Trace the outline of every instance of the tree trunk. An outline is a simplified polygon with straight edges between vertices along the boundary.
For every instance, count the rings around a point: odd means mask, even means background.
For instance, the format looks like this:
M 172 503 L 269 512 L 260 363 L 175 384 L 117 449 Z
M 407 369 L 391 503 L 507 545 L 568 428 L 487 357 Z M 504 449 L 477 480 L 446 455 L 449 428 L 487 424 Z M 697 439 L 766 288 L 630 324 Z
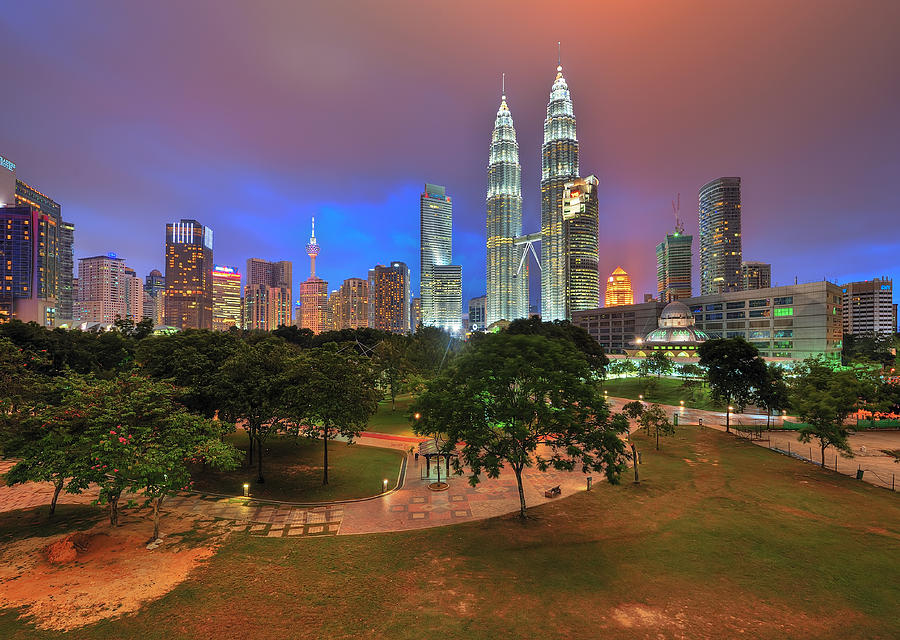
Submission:
M 656 449 L 658 452 L 659 448 L 659 428 L 657 425 L 656 432 Z
M 522 468 L 517 466 L 513 466 L 516 476 L 518 491 L 520 502 L 520 518 L 524 519 L 527 517 L 526 506 L 521 474 L 522 474 Z
M 631 447 L 632 453 L 634 474 L 635 478 L 634 483 L 638 485 L 639 481 L 638 460 L 636 450 L 634 445 L 632 442 Z
M 323 485 L 328 485 L 328 438 L 327 427 L 323 433 L 324 455 L 323 481 Z
M 248 463 L 252 468 L 253 462 L 253 450 L 255 439 L 255 430 L 252 425 L 248 425 L 248 436 L 249 440 L 248 457 Z
M 726 408 L 726 432 L 730 434 L 730 410 L 727 405 Z
M 154 499 L 153 510 L 153 519 L 154 525 L 153 536 L 153 540 L 159 539 L 159 531 L 160 509 L 163 500 L 163 496 L 159 496 Z
M 263 474 L 262 466 L 263 456 L 263 443 L 258 434 L 256 440 L 258 449 L 257 452 L 257 463 L 258 477 L 257 481 L 260 485 L 265 482 Z M 252 444 L 251 447 L 252 450 Z
M 115 493 L 110 495 L 109 500 L 109 509 L 110 525 L 114 527 L 118 525 L 118 518 L 119 514 L 118 509 L 118 502 L 120 495 L 119 491 Z
M 51 517 L 54 515 L 58 497 L 63 487 L 64 482 L 64 478 L 59 478 L 56 482 L 52 499 L 49 512 L 49 516 Z
M 771 413 L 771 409 L 767 409 L 767 430 L 769 429 L 770 425 Z
M 821 464 L 822 468 L 825 468 L 825 451 L 827 447 L 827 444 L 823 443 L 822 442 L 821 449 Z

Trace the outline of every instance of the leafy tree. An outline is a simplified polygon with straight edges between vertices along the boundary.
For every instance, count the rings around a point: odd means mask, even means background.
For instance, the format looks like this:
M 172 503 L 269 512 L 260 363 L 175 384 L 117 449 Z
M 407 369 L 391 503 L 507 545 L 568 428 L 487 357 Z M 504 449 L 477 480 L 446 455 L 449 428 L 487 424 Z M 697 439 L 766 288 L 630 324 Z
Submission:
M 582 353 L 595 375 L 603 377 L 609 364 L 609 360 L 600 344 L 583 328 L 573 324 L 566 320 L 559 320 L 552 322 L 543 322 L 538 316 L 514 320 L 505 331 L 514 335 L 540 335 L 550 339 L 566 341 L 570 343 Z
M 894 336 L 871 332 L 862 334 L 844 334 L 842 345 L 842 360 L 844 365 L 858 364 L 862 365 L 875 364 L 881 368 L 889 368 L 894 366 L 896 358 L 895 351 Z
M 611 375 L 626 375 L 638 373 L 638 368 L 632 360 L 623 358 L 617 358 L 612 360 L 607 368 L 607 373 Z
M 450 363 L 461 348 L 461 343 L 448 333 L 435 327 L 420 326 L 416 332 L 409 347 L 408 358 L 414 369 L 420 374 L 428 378 L 432 377 L 437 374 L 440 369 Z
M 650 353 L 645 360 L 650 372 L 656 373 L 658 379 L 662 375 L 668 375 L 672 373 L 674 366 L 670 358 L 669 358 L 661 351 L 655 350 Z
M 281 326 L 271 332 L 271 335 L 279 337 L 294 345 L 304 349 L 311 348 L 316 337 L 312 330 L 305 328 L 300 328 L 292 325 L 290 326 Z
M 708 340 L 699 347 L 700 365 L 706 369 L 713 398 L 726 404 L 726 431 L 730 431 L 730 421 L 731 405 L 737 406 L 740 411 L 754 399 L 754 390 L 765 383 L 767 375 L 766 363 L 759 355 L 757 348 L 741 338 Z
M 684 378 L 681 387 L 684 391 L 688 393 L 691 401 L 693 402 L 695 398 L 695 394 L 697 390 L 701 387 L 701 383 L 699 380 L 692 378 Z
M 644 406 L 642 402 L 638 401 L 632 401 L 623 405 L 622 413 L 629 418 L 637 420 L 643 414 Z
M 208 417 L 213 417 L 219 406 L 220 388 L 219 369 L 236 351 L 240 343 L 236 333 L 198 330 L 190 330 L 169 335 L 155 336 L 142 340 L 137 349 L 137 358 L 143 373 L 156 379 L 170 381 L 182 390 L 182 402 L 190 409 Z
M 802 442 L 809 442 L 814 438 L 818 441 L 821 451 L 821 465 L 825 466 L 825 451 L 830 445 L 849 456 L 853 454 L 848 441 L 849 430 L 844 424 L 845 420 L 857 407 L 861 396 L 865 395 L 867 391 L 851 371 L 836 371 L 819 357 L 805 360 L 796 370 L 797 376 L 793 379 L 790 398 L 792 407 L 802 421 L 808 425 L 800 430 L 799 437 Z
M 773 362 L 767 366 L 765 381 L 755 390 L 754 400 L 759 406 L 767 410 L 767 428 L 770 424 L 772 413 L 788 408 L 790 401 L 790 391 L 785 381 L 783 368 Z
M 623 415 L 612 416 L 586 359 L 569 341 L 551 339 L 538 335 L 519 335 L 502 332 L 485 336 L 462 354 L 444 374 L 432 381 L 411 409 L 410 416 L 419 415 L 413 427 L 418 435 L 443 434 L 443 451 L 447 453 L 460 446 L 459 457 L 454 463 L 457 472 L 469 468 L 469 484 L 476 485 L 484 474 L 491 478 L 497 477 L 504 466 L 509 465 L 515 474 L 519 492 L 521 517 L 527 516 L 522 477 L 524 469 L 536 465 L 542 472 L 548 468 L 604 472 L 610 482 L 616 482 L 624 468 L 624 444 L 620 436 L 628 430 L 627 420 Z
M 374 362 L 380 373 L 390 395 L 392 404 L 392 410 L 395 409 L 396 396 L 402 385 L 405 377 L 410 370 L 410 364 L 402 347 L 397 344 L 398 340 L 389 338 L 378 343 L 374 348 Z
M 659 450 L 659 439 L 660 435 L 665 436 L 671 435 L 675 432 L 673 424 L 669 421 L 665 412 L 659 404 L 654 404 L 642 412 L 639 418 L 640 425 L 647 435 L 654 435 L 656 440 L 656 449 Z
M 49 513 L 53 516 L 59 496 L 64 487 L 70 493 L 79 493 L 87 487 L 90 481 L 88 448 L 85 435 L 91 424 L 93 408 L 97 406 L 96 387 L 85 378 L 76 374 L 55 378 L 48 384 L 40 403 L 21 416 L 22 426 L 15 436 L 6 442 L 6 453 L 20 459 L 5 476 L 8 486 L 29 482 L 50 482 L 55 486 Z
M 335 437 L 344 437 L 351 443 L 360 435 L 377 409 L 378 400 L 380 395 L 375 385 L 376 374 L 369 360 L 350 354 L 339 353 L 335 350 L 325 347 L 302 354 L 292 362 L 288 376 L 290 381 L 286 393 L 288 412 L 302 427 L 304 435 L 323 439 L 323 485 L 328 485 L 328 442 Z
M 279 338 L 269 337 L 254 344 L 240 343 L 234 354 L 226 360 L 218 370 L 218 403 L 221 415 L 232 421 L 245 421 L 250 443 L 248 457 L 249 464 L 253 465 L 253 450 L 255 445 L 257 457 L 257 482 L 264 483 L 263 466 L 263 446 L 270 435 L 284 428 L 288 415 L 288 407 L 284 397 L 288 379 L 286 372 L 297 351 Z

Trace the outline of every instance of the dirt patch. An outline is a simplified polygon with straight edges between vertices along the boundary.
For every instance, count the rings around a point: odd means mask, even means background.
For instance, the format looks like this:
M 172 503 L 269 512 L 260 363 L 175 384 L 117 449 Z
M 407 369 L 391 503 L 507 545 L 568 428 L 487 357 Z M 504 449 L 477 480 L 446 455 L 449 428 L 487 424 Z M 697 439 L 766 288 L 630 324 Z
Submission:
M 123 525 L 114 529 L 104 522 L 87 531 L 48 538 L 30 538 L 7 545 L 0 552 L 0 608 L 17 608 L 40 629 L 67 630 L 138 610 L 143 604 L 161 597 L 187 578 L 192 569 L 213 554 L 224 535 L 219 526 L 197 533 L 192 518 L 172 516 L 163 519 L 163 530 L 168 532 L 161 546 L 151 552 L 145 548 L 153 526 L 143 516 L 126 518 Z
M 652 627 L 656 628 L 667 627 L 669 622 L 666 615 L 657 609 L 645 605 L 637 604 L 624 604 L 612 610 L 611 615 L 612 619 L 619 625 L 625 628 L 642 627 Z

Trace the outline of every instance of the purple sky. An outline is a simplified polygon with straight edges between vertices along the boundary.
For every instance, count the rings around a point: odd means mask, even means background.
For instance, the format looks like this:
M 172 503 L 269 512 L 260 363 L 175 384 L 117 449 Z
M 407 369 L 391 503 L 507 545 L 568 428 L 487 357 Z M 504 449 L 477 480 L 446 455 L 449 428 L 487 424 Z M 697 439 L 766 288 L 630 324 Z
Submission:
M 484 293 L 484 205 L 489 137 L 499 100 L 500 72 L 507 73 L 507 94 L 519 136 L 527 231 L 539 228 L 540 142 L 558 41 L 578 120 L 582 172 L 601 179 L 601 275 L 621 264 L 634 278 L 636 297 L 656 289 L 654 246 L 672 226 L 671 199 L 679 192 L 687 233 L 694 233 L 696 293 L 697 188 L 712 177 L 742 175 L 744 259 L 772 262 L 774 283 L 900 277 L 900 73 L 900 1 L 530 2 L 269 1 L 13 2 L 0 13 L 0 73 L 3 83 L 0 153 L 18 164 L 18 176 L 62 203 L 64 217 L 76 224 L 76 257 L 115 251 L 141 274 L 163 265 L 165 223 L 182 217 L 198 219 L 214 229 L 216 262 L 243 267 L 247 257 L 294 260 L 295 283 L 309 275 L 304 248 L 314 214 L 321 248 L 317 272 L 335 288 L 346 277 L 363 277 L 373 264 L 404 259 L 418 278 L 418 195 L 425 181 L 446 185 L 454 201 L 454 257 L 463 267 L 465 299 Z

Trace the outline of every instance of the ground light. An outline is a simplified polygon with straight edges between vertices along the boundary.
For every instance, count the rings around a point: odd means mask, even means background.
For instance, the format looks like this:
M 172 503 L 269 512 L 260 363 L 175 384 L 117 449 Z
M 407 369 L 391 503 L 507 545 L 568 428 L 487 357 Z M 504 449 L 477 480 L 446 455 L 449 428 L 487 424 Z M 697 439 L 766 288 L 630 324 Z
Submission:
M 384 479 L 383 482 L 383 493 L 386 492 L 387 492 L 388 484 L 388 479 Z
M 249 487 L 250 487 L 249 483 L 244 483 L 243 486 L 243 493 L 244 497 L 249 497 Z

